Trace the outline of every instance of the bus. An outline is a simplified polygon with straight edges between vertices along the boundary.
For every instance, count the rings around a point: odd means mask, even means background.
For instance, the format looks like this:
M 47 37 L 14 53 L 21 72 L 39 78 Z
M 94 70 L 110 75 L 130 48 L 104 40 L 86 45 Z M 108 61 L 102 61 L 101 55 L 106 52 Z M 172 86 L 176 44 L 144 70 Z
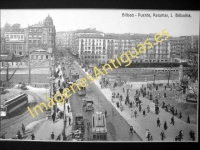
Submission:
M 97 112 L 93 114 L 92 117 L 92 134 L 93 140 L 103 141 L 107 140 L 107 130 L 106 121 L 105 114 L 104 114 L 101 112 Z
M 25 93 L 23 93 L 19 95 L 4 102 L 2 102 L 4 103 L 0 105 L 0 117 L 8 117 L 9 115 L 10 114 L 16 110 L 22 107 L 22 106 L 26 106 L 28 102 L 28 95 Z

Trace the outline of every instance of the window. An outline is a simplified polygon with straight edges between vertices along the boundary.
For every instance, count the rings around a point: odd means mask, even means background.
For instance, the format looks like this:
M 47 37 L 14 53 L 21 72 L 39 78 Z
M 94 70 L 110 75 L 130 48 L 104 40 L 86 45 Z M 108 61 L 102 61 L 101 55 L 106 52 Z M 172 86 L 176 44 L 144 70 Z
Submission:
M 48 59 L 48 55 L 46 55 L 46 59 Z

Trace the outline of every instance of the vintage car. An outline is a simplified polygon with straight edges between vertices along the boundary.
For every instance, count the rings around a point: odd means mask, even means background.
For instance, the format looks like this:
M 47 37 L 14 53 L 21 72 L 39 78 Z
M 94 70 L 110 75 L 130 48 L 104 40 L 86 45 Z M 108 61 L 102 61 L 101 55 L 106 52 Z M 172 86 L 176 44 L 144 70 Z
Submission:
M 94 109 L 93 104 L 93 100 L 83 99 L 83 106 L 86 112 L 87 111 L 93 111 Z

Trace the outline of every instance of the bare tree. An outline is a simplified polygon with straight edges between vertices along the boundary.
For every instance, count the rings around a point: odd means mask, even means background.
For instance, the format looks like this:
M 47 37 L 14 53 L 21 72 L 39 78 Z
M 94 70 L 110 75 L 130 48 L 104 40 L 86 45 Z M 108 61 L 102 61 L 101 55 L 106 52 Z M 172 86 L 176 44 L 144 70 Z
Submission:
M 171 70 L 172 69 L 168 69 L 166 73 L 165 72 L 165 77 L 166 77 L 168 81 L 168 86 L 169 84 L 169 80 L 172 78 L 173 74 Z

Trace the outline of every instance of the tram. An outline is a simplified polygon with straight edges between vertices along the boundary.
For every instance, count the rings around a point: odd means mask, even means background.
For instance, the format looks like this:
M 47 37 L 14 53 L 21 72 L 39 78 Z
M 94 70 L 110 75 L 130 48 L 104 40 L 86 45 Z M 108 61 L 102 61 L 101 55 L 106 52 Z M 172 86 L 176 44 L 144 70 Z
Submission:
M 77 90 L 77 93 L 79 96 L 86 95 L 86 87 L 79 86 L 80 90 Z M 75 82 L 80 85 L 80 81 L 79 79 Z
M 27 105 L 28 101 L 28 95 L 25 93 L 23 93 L 19 95 L 4 102 L 2 102 L 4 103 L 0 105 L 0 117 L 8 117 L 10 113 L 11 113 L 20 108 Z
M 98 141 L 103 141 L 107 140 L 107 130 L 106 121 L 105 114 L 104 114 L 101 112 L 97 112 L 93 114 L 92 117 L 92 130 L 93 140 Z

